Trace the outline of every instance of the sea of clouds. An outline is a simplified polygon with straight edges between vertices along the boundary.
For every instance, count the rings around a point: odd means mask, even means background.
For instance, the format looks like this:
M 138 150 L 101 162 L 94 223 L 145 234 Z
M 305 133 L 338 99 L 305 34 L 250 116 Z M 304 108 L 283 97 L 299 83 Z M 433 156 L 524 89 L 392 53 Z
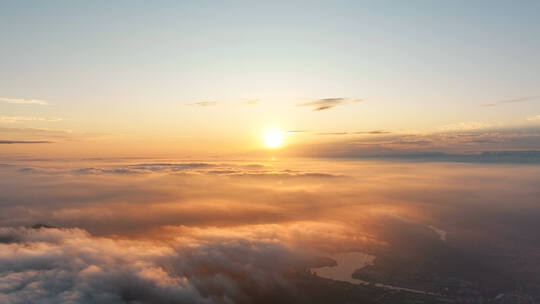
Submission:
M 318 267 L 336 265 L 329 255 L 346 252 L 364 252 L 376 255 L 389 250 L 405 254 L 416 254 L 425 247 L 460 248 L 472 253 L 477 246 L 491 246 L 495 251 L 512 243 L 521 250 L 537 251 L 538 236 L 529 232 L 538 230 L 538 196 L 540 168 L 533 166 L 349 161 L 197 162 L 154 160 L 123 162 L 112 160 L 44 160 L 12 159 L 0 165 L 0 294 L 1 303 L 270 303 L 284 299 L 298 299 L 306 296 L 296 285 L 298 275 Z M 443 241 L 432 227 L 448 232 Z

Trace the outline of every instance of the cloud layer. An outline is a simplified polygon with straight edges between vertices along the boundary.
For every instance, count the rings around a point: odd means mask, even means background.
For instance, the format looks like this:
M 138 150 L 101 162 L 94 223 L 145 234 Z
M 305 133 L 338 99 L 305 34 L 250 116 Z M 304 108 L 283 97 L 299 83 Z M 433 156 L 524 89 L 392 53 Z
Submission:
M 395 263 L 406 263 L 412 269 L 451 262 L 459 251 L 460 261 L 483 260 L 489 263 L 492 252 L 503 252 L 509 243 L 527 256 L 518 266 L 503 259 L 488 267 L 497 273 L 513 273 L 524 269 L 535 272 L 540 264 L 536 257 L 539 236 L 529 231 L 538 231 L 540 211 L 537 204 L 539 166 L 416 163 L 368 161 L 317 161 L 231 162 L 99 159 L 81 160 L 6 158 L 0 164 L 0 276 L 0 301 L 11 303 L 39 302 L 116 303 L 120 302 L 163 303 L 314 303 L 309 296 L 323 287 L 305 271 L 315 267 L 336 265 L 328 256 L 344 252 L 364 252 L 380 257 L 392 258 Z M 432 226 L 447 232 L 444 242 Z M 305 285 L 312 283 L 318 286 L 306 293 Z M 434 273 L 446 274 L 446 269 L 434 268 Z M 375 259 L 375 267 L 381 267 L 381 259 Z M 471 271 L 483 271 L 472 264 Z M 410 259 L 420 255 L 424 260 Z
M 323 135 L 337 135 L 336 139 L 321 143 L 306 144 L 294 146 L 289 151 L 290 155 L 299 156 L 341 158 L 370 157 L 402 157 L 410 155 L 417 159 L 424 158 L 431 159 L 435 156 L 440 157 L 441 161 L 480 161 L 480 157 L 484 152 L 495 153 L 499 153 L 498 161 L 506 161 L 513 162 L 514 156 L 518 157 L 525 156 L 529 158 L 529 162 L 540 162 L 540 158 L 533 151 L 540 151 L 540 131 L 536 128 L 506 129 L 484 129 L 482 124 L 471 123 L 449 126 L 447 131 L 435 133 L 417 134 L 373 132 L 377 136 L 367 137 L 352 136 L 357 133 L 338 132 L 334 133 L 323 133 Z M 460 156 L 447 158 L 443 157 L 449 155 Z M 474 157 L 462 158 L 468 155 Z M 338 135 L 352 135 L 344 137 Z M 361 131 L 360 135 L 366 134 Z

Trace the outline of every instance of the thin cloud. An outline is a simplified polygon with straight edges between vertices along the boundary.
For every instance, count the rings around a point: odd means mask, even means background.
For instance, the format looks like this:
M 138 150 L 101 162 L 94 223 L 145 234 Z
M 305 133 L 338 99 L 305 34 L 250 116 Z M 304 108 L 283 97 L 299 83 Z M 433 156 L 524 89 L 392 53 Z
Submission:
M 9 139 L 21 139 L 44 140 L 60 140 L 73 139 L 77 135 L 68 130 L 53 130 L 49 129 L 27 128 L 22 128 L 4 127 L 0 126 L 0 138 Z M 81 134 L 87 137 L 91 136 L 95 137 L 95 135 L 87 134 Z M 18 125 L 20 124 L 12 124 L 12 126 Z
M 373 131 L 368 131 L 348 132 L 323 132 L 313 133 L 316 135 L 357 135 L 366 134 L 370 135 L 387 134 L 391 133 L 390 131 L 382 130 L 371 130 Z M 289 130 L 291 131 L 287 131 L 287 133 L 309 133 L 313 131 L 308 130 Z
M 429 145 L 433 142 L 426 140 L 412 140 L 414 141 L 406 140 L 398 140 L 390 142 L 391 145 L 398 145 L 417 146 L 422 146 Z
M 534 99 L 538 98 L 540 96 L 530 96 L 526 97 L 518 98 L 513 99 L 501 100 L 493 103 L 483 104 L 479 106 L 486 107 L 493 107 L 505 104 L 517 103 L 524 102 Z
M 488 128 L 493 126 L 492 124 L 484 122 L 472 121 L 468 121 L 470 122 L 463 122 L 451 124 L 444 125 L 439 128 L 440 130 L 445 131 L 459 131 L 476 130 Z
M 532 121 L 540 121 L 540 114 L 530 117 L 528 117 L 527 120 Z
M 317 135 L 346 135 L 350 133 L 347 132 L 324 132 L 320 133 L 317 133 Z
M 45 117 L 25 116 L 3 116 L 1 117 L 0 118 L 0 122 L 9 123 L 14 123 L 24 121 L 40 121 L 55 122 L 63 120 L 61 118 L 53 117 Z
M 363 100 L 361 99 L 337 98 L 323 98 L 325 99 L 320 99 L 305 103 L 299 104 L 296 106 L 301 107 L 312 107 L 312 111 L 321 111 L 331 109 L 337 106 L 345 104 L 349 102 L 360 102 Z
M 388 134 L 392 133 L 390 131 L 382 130 L 371 130 L 373 131 L 368 131 L 348 132 L 324 132 L 314 133 L 317 135 L 345 135 L 349 134 L 354 135 L 367 134 L 371 135 L 384 134 Z M 313 131 L 308 130 L 289 130 L 291 131 L 287 131 L 287 133 L 309 133 Z
M 202 107 L 215 106 L 219 103 L 215 101 L 202 101 L 204 102 L 199 102 L 188 104 L 186 105 L 191 106 L 197 106 Z
M 291 131 L 287 131 L 287 133 L 306 133 L 311 131 L 308 130 L 289 130 Z
M 10 98 L 0 97 L 0 102 L 14 104 L 28 104 L 45 105 L 49 105 L 49 103 L 47 101 L 38 99 L 22 99 Z
M 0 140 L 0 144 L 35 144 L 48 143 L 52 143 L 49 141 L 33 141 L 15 140 Z
M 380 134 L 387 134 L 391 133 L 390 131 L 382 130 L 373 130 L 371 131 L 364 131 L 354 132 L 351 134 L 369 134 L 373 135 Z

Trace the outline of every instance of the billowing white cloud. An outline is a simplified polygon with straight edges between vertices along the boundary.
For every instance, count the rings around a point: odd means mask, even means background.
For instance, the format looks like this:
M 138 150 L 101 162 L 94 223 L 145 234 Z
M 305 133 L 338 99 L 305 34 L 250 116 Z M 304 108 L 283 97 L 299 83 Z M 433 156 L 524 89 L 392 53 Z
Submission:
M 274 242 L 252 241 L 230 238 L 226 241 L 201 242 L 197 243 L 177 242 L 165 244 L 146 241 L 93 237 L 82 229 L 32 228 L 12 228 L 2 227 L 0 231 L 0 302 L 5 303 L 206 303 L 256 303 L 279 290 L 292 288 L 286 276 L 293 268 L 301 270 L 311 266 L 332 265 L 333 261 L 326 259 L 313 259 L 294 253 L 281 244 Z

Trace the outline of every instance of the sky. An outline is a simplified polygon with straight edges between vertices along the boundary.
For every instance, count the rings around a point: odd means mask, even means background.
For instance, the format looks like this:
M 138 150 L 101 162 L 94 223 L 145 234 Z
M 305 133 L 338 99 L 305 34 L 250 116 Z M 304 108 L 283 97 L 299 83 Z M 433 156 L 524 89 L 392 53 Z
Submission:
M 537 128 L 540 124 L 540 61 L 538 55 L 540 48 L 540 4 L 536 1 L 509 2 L 505 1 L 411 1 L 330 1 L 230 1 L 226 2 L 148 1 L 5 1 L 0 4 L 0 66 L 0 126 L 3 141 L 52 141 L 39 149 L 49 153 L 93 154 L 111 154 L 129 153 L 158 154 L 173 151 L 178 154 L 247 153 L 261 148 L 264 130 L 303 131 L 287 133 L 286 145 L 311 144 L 366 136 L 363 132 L 383 131 L 398 134 L 426 134 L 484 129 Z M 22 145 L 4 145 L 10 154 L 29 153 L 36 148 Z

